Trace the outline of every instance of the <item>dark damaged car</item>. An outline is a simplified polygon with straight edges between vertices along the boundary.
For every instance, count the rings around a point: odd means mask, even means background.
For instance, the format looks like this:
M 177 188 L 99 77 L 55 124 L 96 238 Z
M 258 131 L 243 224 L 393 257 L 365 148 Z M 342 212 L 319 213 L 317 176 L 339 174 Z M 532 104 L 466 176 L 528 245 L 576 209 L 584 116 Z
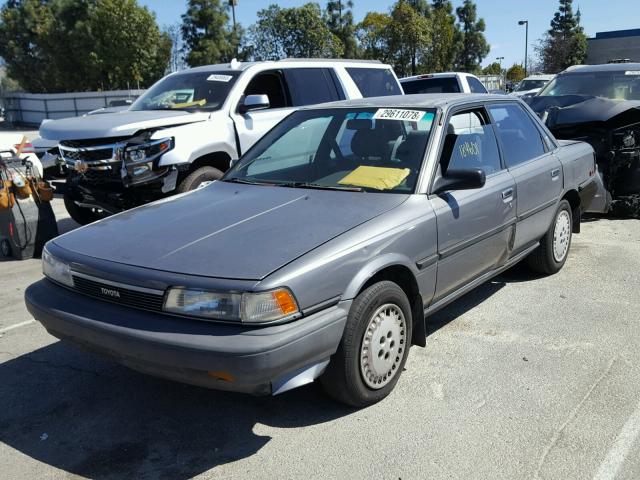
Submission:
M 598 166 L 606 188 L 612 199 L 610 206 L 612 214 L 618 216 L 640 218 L 640 63 L 619 63 L 617 64 L 574 66 L 561 73 L 535 96 L 525 99 L 534 111 L 539 114 L 556 138 L 581 140 L 590 143 L 596 152 Z

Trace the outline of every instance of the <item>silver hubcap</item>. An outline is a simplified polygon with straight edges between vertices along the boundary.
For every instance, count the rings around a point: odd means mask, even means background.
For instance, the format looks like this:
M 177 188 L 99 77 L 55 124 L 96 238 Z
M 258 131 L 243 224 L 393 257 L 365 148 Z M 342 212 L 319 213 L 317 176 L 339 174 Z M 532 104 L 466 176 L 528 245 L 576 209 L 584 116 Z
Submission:
M 406 329 L 404 313 L 396 304 L 385 304 L 377 309 L 372 316 L 366 329 L 361 346 L 360 359 L 361 374 L 366 385 L 373 389 L 380 389 L 389 383 L 397 374 L 406 346 Z
M 565 257 L 568 251 L 571 233 L 571 228 L 570 215 L 566 210 L 562 210 L 557 217 L 554 230 L 553 247 L 553 254 L 556 262 L 561 262 Z

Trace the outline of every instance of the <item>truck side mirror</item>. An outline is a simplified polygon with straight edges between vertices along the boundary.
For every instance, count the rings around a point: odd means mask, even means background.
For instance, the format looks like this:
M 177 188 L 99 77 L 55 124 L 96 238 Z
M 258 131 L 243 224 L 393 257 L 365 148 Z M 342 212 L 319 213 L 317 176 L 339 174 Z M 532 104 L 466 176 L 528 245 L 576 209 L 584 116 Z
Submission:
M 465 190 L 482 188 L 486 181 L 486 176 L 484 170 L 480 169 L 460 169 L 458 170 L 448 170 L 445 174 L 438 178 L 434 184 L 433 191 L 434 194 L 438 194 L 450 190 Z
M 266 94 L 253 94 L 245 96 L 240 104 L 239 108 L 239 112 L 243 114 L 247 112 L 255 110 L 268 109 L 270 105 L 269 99 Z

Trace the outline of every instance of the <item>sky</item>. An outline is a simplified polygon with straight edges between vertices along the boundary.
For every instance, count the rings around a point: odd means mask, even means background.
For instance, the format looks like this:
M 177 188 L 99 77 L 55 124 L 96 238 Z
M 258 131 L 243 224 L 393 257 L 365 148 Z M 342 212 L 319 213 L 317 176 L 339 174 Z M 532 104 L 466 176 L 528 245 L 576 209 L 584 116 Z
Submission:
M 538 40 L 549 27 L 549 23 L 558 6 L 558 0 L 476 0 L 479 16 L 485 19 L 486 25 L 485 35 L 491 46 L 491 51 L 483 63 L 484 66 L 495 61 L 497 57 L 504 57 L 502 64 L 507 66 L 524 61 L 525 27 L 517 25 L 519 20 L 529 20 L 529 57 Z M 589 37 L 595 36 L 595 32 L 636 28 L 640 28 L 640 11 L 637 0 L 574 0 L 574 8 L 579 7 L 582 14 L 582 24 Z M 237 0 L 236 14 L 238 21 L 246 28 L 255 22 L 257 12 L 271 4 L 275 3 L 283 7 L 300 6 L 310 0 Z M 158 22 L 162 26 L 178 23 L 186 8 L 186 1 L 178 0 L 139 0 L 139 3 L 147 6 L 156 13 Z M 394 0 L 354 0 L 354 21 L 359 22 L 369 11 L 388 11 Z M 461 5 L 463 0 L 453 0 L 454 7 Z M 320 4 L 323 8 L 327 0 L 319 0 Z

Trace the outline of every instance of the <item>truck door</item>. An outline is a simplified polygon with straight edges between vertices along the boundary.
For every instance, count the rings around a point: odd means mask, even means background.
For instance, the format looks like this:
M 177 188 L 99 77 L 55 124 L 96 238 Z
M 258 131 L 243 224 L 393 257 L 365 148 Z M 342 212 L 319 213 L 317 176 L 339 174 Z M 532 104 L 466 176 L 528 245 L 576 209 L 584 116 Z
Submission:
M 518 221 L 514 246 L 514 252 L 527 247 L 542 237 L 549 227 L 556 211 L 556 206 L 563 189 L 563 177 L 561 163 L 545 144 L 541 132 L 523 106 L 516 103 L 502 103 L 489 106 L 488 108 L 493 120 L 506 164 L 516 183 L 517 208 L 516 213 Z
M 431 202 L 436 213 L 438 238 L 438 265 L 435 301 L 441 299 L 467 283 L 505 262 L 509 255 L 515 227 L 515 184 L 512 176 L 502 164 L 494 131 L 487 113 L 483 108 L 454 113 L 449 120 L 439 167 L 439 176 L 448 170 L 465 169 L 484 169 L 487 181 L 482 188 L 466 190 L 453 190 L 431 196 Z
M 337 100 L 345 98 L 334 79 L 330 68 L 287 68 L 283 69 L 265 71 L 257 74 L 249 83 L 244 91 L 244 95 L 264 94 L 268 96 L 270 105 L 268 109 L 256 110 L 241 114 L 236 110 L 232 115 L 236 128 L 242 153 L 246 152 L 257 140 L 298 107 Z

